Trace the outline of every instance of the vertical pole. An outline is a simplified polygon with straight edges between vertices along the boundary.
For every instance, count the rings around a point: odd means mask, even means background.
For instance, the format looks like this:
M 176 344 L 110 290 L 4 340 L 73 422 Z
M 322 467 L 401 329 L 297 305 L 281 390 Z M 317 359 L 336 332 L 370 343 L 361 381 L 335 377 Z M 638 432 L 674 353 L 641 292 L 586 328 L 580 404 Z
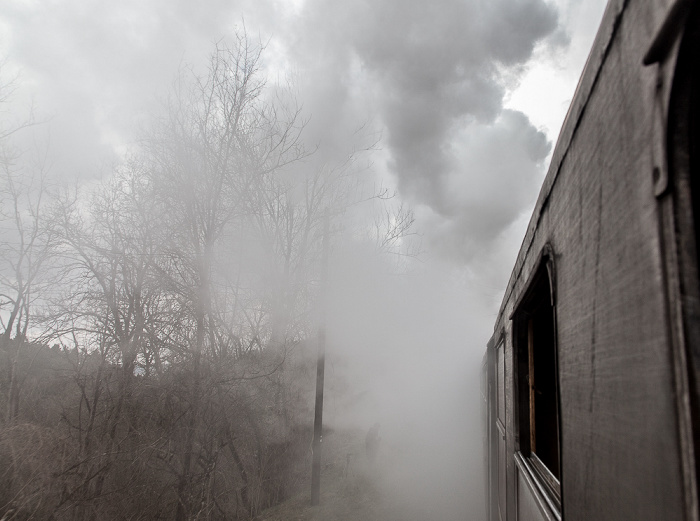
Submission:
M 312 446 L 313 453 L 312 476 L 311 505 L 318 505 L 320 500 L 321 457 L 322 447 L 322 424 L 325 359 L 325 344 L 326 340 L 325 325 L 328 266 L 328 250 L 329 222 L 328 211 L 326 211 L 324 217 L 323 247 L 320 288 L 321 292 L 320 299 L 317 369 L 314 427 L 314 434 Z

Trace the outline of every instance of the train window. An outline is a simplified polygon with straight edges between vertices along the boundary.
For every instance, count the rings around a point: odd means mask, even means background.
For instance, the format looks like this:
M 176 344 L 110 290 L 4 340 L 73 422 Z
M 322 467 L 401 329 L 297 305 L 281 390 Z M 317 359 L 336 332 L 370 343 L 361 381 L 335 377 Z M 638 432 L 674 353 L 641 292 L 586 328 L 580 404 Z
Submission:
M 551 256 L 545 255 L 513 317 L 518 365 L 518 415 L 520 452 L 528 461 L 537 475 L 556 501 L 560 502 L 560 443 L 558 373 L 554 300 L 551 284 L 553 270 Z
M 497 479 L 498 501 L 498 506 L 501 517 L 499 519 L 506 519 L 506 430 L 505 423 L 506 425 L 505 372 L 505 349 L 504 342 L 502 339 L 496 348 L 496 361 L 497 365 L 496 372 L 497 412 L 496 427 L 497 441 L 497 460 L 498 472 Z
M 672 238 L 677 247 L 680 303 L 683 320 L 683 332 L 687 355 L 692 425 L 696 448 L 700 445 L 700 265 L 697 261 L 700 257 L 700 8 L 696 3 L 689 12 L 678 57 L 669 109 L 668 134 L 669 167 L 673 182 L 676 237 Z M 700 468 L 700 451 L 695 450 L 696 473 Z
M 505 360 L 503 343 L 500 343 L 496 350 L 497 354 L 497 366 L 496 373 L 497 383 L 496 387 L 497 397 L 497 416 L 501 423 L 505 426 Z

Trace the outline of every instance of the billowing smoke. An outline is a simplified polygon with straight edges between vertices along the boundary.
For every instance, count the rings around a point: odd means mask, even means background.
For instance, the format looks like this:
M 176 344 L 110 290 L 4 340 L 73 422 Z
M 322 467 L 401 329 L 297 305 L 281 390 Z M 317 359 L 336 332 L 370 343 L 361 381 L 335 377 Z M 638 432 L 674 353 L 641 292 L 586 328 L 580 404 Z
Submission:
M 561 41 L 555 6 L 543 0 L 447 0 L 432 2 L 390 0 L 349 2 L 308 0 L 293 7 L 275 2 L 229 2 L 213 0 L 198 4 L 157 0 L 146 2 L 129 1 L 112 4 L 73 1 L 40 6 L 21 2 L 6 5 L 0 21 L 6 30 L 3 53 L 18 66 L 39 111 L 52 121 L 52 140 L 60 162 L 69 175 L 89 174 L 98 160 L 134 141 L 134 126 L 152 114 L 154 103 L 168 90 L 178 68 L 184 64 L 202 64 L 215 41 L 243 28 L 269 46 L 266 58 L 276 81 L 293 80 L 309 120 L 306 136 L 310 143 L 319 144 L 319 161 L 336 162 L 352 150 L 369 146 L 381 135 L 382 158 L 376 162 L 376 170 L 398 188 L 400 195 L 429 217 L 420 223 L 428 246 L 463 262 L 488 247 L 533 200 L 549 148 L 546 138 L 523 115 L 502 111 L 508 83 L 532 56 L 536 45 L 549 37 L 553 46 Z
M 335 2 L 308 0 L 301 20 L 303 31 L 295 30 L 292 48 L 297 54 L 315 95 L 310 97 L 313 114 L 340 123 L 358 113 L 369 120 L 378 119 L 384 135 L 386 165 L 403 197 L 426 209 L 425 233 L 430 245 L 463 262 L 490 245 L 533 201 L 550 146 L 544 134 L 536 129 L 524 114 L 502 110 L 507 78 L 530 58 L 537 43 L 557 32 L 557 9 L 541 0 L 483 2 L 456 0 L 433 3 L 413 1 L 352 2 L 341 7 Z
M 328 385 L 327 419 L 336 426 L 366 429 L 375 422 L 382 423 L 384 478 L 388 498 L 412 512 L 401 519 L 462 519 L 481 508 L 481 463 L 478 399 L 478 367 L 526 219 L 538 191 L 551 143 L 523 112 L 504 108 L 505 96 L 538 48 L 565 44 L 557 7 L 548 0 L 371 0 L 240 1 L 130 0 L 107 3 L 94 0 L 68 0 L 54 3 L 10 2 L 0 11 L 0 52 L 23 81 L 24 104 L 33 99 L 40 117 L 49 120 L 54 164 L 62 177 L 99 177 L 98 163 L 116 160 L 134 144 L 183 65 L 202 72 L 215 42 L 242 30 L 268 49 L 263 55 L 269 84 L 291 82 L 307 123 L 303 133 L 309 149 L 319 148 L 299 169 L 343 166 L 354 151 L 368 149 L 368 193 L 390 194 L 395 187 L 399 199 L 414 209 L 425 252 L 418 262 L 400 275 L 355 243 L 334 244 L 330 269 Z

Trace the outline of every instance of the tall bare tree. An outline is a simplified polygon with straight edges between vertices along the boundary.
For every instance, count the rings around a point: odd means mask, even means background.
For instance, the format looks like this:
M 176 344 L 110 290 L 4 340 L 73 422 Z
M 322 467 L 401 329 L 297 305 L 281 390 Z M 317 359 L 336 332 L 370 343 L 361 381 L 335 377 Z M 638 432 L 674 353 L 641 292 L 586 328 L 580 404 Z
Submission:
M 30 309 L 32 303 L 39 293 L 43 265 L 48 258 L 53 246 L 53 234 L 50 222 L 46 218 L 48 164 L 46 150 L 37 145 L 30 151 L 21 150 L 12 140 L 21 132 L 34 125 L 33 113 L 17 120 L 7 108 L 17 85 L 17 78 L 7 80 L 3 75 L 3 64 L 0 62 L 0 112 L 4 117 L 0 121 L 0 349 L 8 357 L 9 387 L 5 415 L 5 421 L 10 422 L 16 418 L 19 408 L 21 379 L 16 365 L 30 326 Z
M 261 46 L 253 44 L 247 35 L 241 35 L 232 45 L 220 43 L 212 54 L 207 73 L 201 78 L 188 69 L 181 71 L 163 118 L 148 145 L 148 150 L 155 162 L 153 181 L 159 206 L 169 216 L 165 228 L 169 240 L 161 264 L 161 271 L 166 288 L 179 302 L 178 309 L 186 314 L 179 319 L 191 323 L 193 334 L 182 339 L 191 367 L 188 420 L 182 453 L 182 471 L 177 488 L 179 497 L 175 519 L 186 519 L 193 507 L 191 488 L 195 463 L 195 439 L 201 419 L 203 364 L 212 359 L 230 340 L 229 329 L 222 327 L 222 297 L 215 279 L 215 267 L 224 252 L 220 249 L 224 236 L 234 236 L 242 216 L 249 212 L 248 203 L 261 178 L 305 156 L 300 140 L 301 125 L 298 109 L 276 106 L 266 96 L 264 79 L 260 73 Z

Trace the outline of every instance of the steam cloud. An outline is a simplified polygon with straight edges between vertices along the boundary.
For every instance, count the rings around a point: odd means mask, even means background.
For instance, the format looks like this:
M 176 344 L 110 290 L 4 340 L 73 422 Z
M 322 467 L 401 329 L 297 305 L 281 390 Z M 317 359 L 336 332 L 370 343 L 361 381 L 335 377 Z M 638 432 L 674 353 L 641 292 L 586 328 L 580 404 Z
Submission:
M 307 0 L 294 8 L 275 1 L 209 0 L 197 3 L 165 0 L 111 2 L 71 0 L 48 4 L 11 2 L 0 11 L 0 51 L 14 63 L 21 64 L 22 79 L 29 85 L 37 107 L 52 116 L 52 146 L 57 152 L 56 166 L 69 175 L 90 173 L 98 159 L 119 152 L 132 139 L 134 123 L 150 113 L 157 93 L 166 91 L 182 62 L 200 66 L 216 40 L 244 26 L 250 35 L 259 33 L 268 46 L 267 61 L 273 73 L 291 74 L 310 120 L 305 132 L 308 139 L 321 145 L 316 161 L 341 162 L 355 143 L 358 147 L 380 131 L 383 136 L 376 171 L 396 185 L 401 197 L 415 206 L 429 255 L 465 265 L 489 284 L 502 284 L 510 259 L 495 275 L 489 261 L 502 245 L 511 230 L 535 200 L 551 143 L 523 113 L 502 108 L 508 84 L 532 56 L 538 42 L 561 44 L 556 7 L 546 0 L 442 0 L 436 3 L 422 0 Z M 341 252 L 335 271 L 336 308 L 330 319 L 330 357 L 336 355 L 348 381 L 368 397 L 359 412 L 348 408 L 334 419 L 368 426 L 380 418 L 387 439 L 411 432 L 395 449 L 412 455 L 393 471 L 408 496 L 431 498 L 423 505 L 444 510 L 424 518 L 461 519 L 469 501 L 481 501 L 479 494 L 463 496 L 465 468 L 479 465 L 478 384 L 476 369 L 493 321 L 488 312 L 493 307 L 455 290 L 455 283 L 431 267 L 410 291 L 375 266 L 364 266 L 358 252 Z
M 202 62 L 216 40 L 243 26 L 269 45 L 268 59 L 277 67 L 293 72 L 307 113 L 311 114 L 307 137 L 323 144 L 323 160 L 348 154 L 348 140 L 358 140 L 354 132 L 368 123 L 383 134 L 384 162 L 402 197 L 425 209 L 423 226 L 429 246 L 464 262 L 486 248 L 531 204 L 540 181 L 542 164 L 550 149 L 546 139 L 524 115 L 502 110 L 508 75 L 529 60 L 538 41 L 557 35 L 558 10 L 545 0 L 446 0 L 431 2 L 396 0 L 342 2 L 307 0 L 294 10 L 277 2 L 230 2 L 210 0 L 194 6 L 188 2 L 130 1 L 113 4 L 75 0 L 41 6 L 19 2 L 4 6 L 0 21 L 5 30 L 4 54 L 21 65 L 23 78 L 30 81 L 34 102 L 52 118 L 52 140 L 63 168 L 73 175 L 91 171 L 97 159 L 132 140 L 134 122 L 148 114 L 158 92 L 165 92 L 180 64 Z
M 332 88 L 326 88 L 311 102 L 323 115 L 332 109 L 340 122 L 363 107 L 366 117 L 379 116 L 384 129 L 388 168 L 395 177 L 401 195 L 417 205 L 426 205 L 430 217 L 426 225 L 428 239 L 443 252 L 464 261 L 489 245 L 532 203 L 541 179 L 542 164 L 551 148 L 544 134 L 536 129 L 522 113 L 503 111 L 506 71 L 520 66 L 531 58 L 536 43 L 557 30 L 557 10 L 542 0 L 504 0 L 486 3 L 454 0 L 432 3 L 409 1 L 355 2 L 339 7 L 336 2 L 309 0 L 292 48 L 312 72 L 309 84 L 328 74 L 320 83 L 334 82 Z

